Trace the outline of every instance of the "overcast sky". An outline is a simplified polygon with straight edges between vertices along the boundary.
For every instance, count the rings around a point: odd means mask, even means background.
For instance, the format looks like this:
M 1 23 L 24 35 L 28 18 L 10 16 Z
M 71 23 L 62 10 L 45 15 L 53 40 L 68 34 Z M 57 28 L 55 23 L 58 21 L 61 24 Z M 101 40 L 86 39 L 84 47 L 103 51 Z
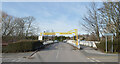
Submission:
M 36 18 L 36 21 L 35 19 L 34 24 L 40 28 L 42 33 L 45 30 L 54 30 L 56 32 L 66 32 L 70 30 L 77 29 L 78 29 L 80 35 L 81 34 L 86 34 L 87 32 L 86 33 L 81 25 L 81 23 L 83 23 L 82 17 L 87 14 L 86 6 L 89 6 L 90 2 L 76 2 L 78 3 L 74 2 L 3 2 L 2 5 L 2 10 L 8 14 L 13 16 L 20 17 L 32 16 Z

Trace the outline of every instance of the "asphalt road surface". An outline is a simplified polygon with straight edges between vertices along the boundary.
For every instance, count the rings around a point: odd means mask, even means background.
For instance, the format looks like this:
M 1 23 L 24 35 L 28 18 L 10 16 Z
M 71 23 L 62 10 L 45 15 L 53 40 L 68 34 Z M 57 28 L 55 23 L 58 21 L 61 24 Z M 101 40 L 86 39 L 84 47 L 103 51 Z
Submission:
M 3 62 L 118 62 L 118 55 L 116 54 L 109 54 L 103 53 L 99 51 L 93 49 L 89 47 L 83 46 L 80 47 L 83 49 L 77 50 L 72 46 L 69 44 L 61 42 L 57 43 L 55 43 L 47 46 L 43 49 L 39 51 L 32 56 L 32 58 L 23 58 L 27 56 L 28 56 L 34 52 L 22 53 L 4 53 L 3 56 Z

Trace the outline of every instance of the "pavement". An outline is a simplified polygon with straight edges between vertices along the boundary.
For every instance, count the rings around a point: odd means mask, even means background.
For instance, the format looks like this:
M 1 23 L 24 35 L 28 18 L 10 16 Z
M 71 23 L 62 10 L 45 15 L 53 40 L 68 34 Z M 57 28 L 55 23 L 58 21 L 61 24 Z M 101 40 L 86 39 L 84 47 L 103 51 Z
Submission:
M 2 53 L 2 62 L 27 62 L 27 60 L 28 59 L 24 58 L 29 56 L 34 52 L 28 52 L 26 53 Z
M 103 53 L 97 50 L 95 50 L 89 47 L 83 46 L 81 44 L 81 48 L 83 49 L 78 50 L 76 49 L 72 46 L 66 43 L 60 42 L 59 43 L 55 43 L 47 46 L 43 49 L 39 51 L 32 56 L 32 58 L 24 58 L 29 56 L 34 52 L 20 53 L 3 53 L 3 57 L 2 61 L 5 62 L 118 62 L 118 55 L 116 54 L 109 54 Z

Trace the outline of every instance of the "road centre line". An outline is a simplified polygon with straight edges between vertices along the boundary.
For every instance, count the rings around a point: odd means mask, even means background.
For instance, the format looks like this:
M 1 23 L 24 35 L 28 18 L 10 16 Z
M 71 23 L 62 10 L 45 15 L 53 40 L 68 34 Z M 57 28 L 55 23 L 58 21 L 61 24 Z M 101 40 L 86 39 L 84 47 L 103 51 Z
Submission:
M 59 50 L 58 51 L 56 56 L 56 60 L 58 58 Z
M 56 58 L 57 60 L 59 53 L 59 48 L 57 52 Z

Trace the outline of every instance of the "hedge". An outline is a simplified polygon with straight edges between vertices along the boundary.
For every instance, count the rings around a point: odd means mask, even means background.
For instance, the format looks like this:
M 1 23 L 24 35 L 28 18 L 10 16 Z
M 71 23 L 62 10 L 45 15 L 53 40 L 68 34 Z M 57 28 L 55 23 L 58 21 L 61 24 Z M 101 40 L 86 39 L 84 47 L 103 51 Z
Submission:
M 41 47 L 42 45 L 43 47 L 43 42 L 42 41 L 34 40 L 21 40 L 23 41 L 19 41 L 14 43 L 8 44 L 8 45 L 3 47 L 2 50 L 2 52 L 6 53 L 19 52 L 26 52 L 35 50 Z
M 103 51 L 104 53 L 106 50 L 106 44 L 105 40 L 101 40 L 103 41 L 99 41 L 101 42 L 96 44 L 99 50 Z M 120 43 L 120 40 L 119 42 L 117 38 L 116 40 L 113 41 L 113 52 L 118 52 L 119 50 L 119 49 L 118 46 L 119 48 L 118 43 Z M 111 53 L 112 46 L 112 42 L 111 41 L 107 41 L 108 46 L 107 44 L 108 49 L 107 47 L 109 53 L 110 51 Z

